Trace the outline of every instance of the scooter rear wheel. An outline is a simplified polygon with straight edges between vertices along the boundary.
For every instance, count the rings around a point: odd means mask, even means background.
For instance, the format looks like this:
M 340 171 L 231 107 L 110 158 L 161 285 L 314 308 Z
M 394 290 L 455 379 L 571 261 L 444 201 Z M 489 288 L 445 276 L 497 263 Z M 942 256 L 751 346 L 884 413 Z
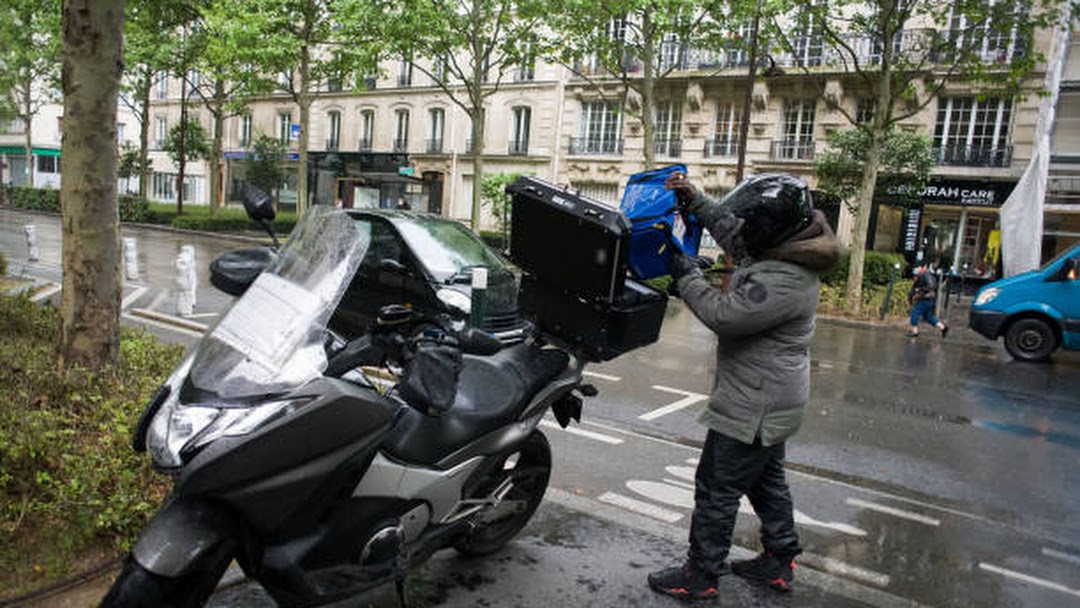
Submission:
M 551 453 L 548 439 L 539 431 L 535 431 L 516 449 L 510 451 L 501 457 L 501 466 L 497 468 L 490 484 L 482 484 L 486 490 L 494 489 L 508 477 L 513 480 L 513 486 L 503 500 L 523 502 L 523 507 L 505 516 L 490 522 L 477 525 L 457 540 L 452 546 L 461 553 L 470 556 L 484 556 L 499 550 L 524 528 L 540 504 L 548 484 L 551 468 Z

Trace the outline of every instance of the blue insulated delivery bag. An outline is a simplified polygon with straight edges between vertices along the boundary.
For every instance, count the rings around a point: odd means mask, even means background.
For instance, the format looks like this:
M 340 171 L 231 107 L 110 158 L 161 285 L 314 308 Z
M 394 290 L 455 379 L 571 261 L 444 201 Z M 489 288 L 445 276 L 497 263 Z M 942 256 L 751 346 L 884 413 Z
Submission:
M 686 173 L 685 165 L 677 164 L 671 166 L 635 174 L 629 180 L 620 205 L 625 216 L 630 220 L 632 228 L 629 241 L 628 268 L 635 279 L 643 280 L 669 274 L 670 240 L 674 240 L 683 252 L 696 257 L 700 245 L 702 230 L 695 216 L 690 215 L 685 219 L 677 210 L 675 195 L 673 191 L 665 189 L 664 185 L 669 176 L 676 172 Z M 669 230 L 673 239 L 667 238 Z

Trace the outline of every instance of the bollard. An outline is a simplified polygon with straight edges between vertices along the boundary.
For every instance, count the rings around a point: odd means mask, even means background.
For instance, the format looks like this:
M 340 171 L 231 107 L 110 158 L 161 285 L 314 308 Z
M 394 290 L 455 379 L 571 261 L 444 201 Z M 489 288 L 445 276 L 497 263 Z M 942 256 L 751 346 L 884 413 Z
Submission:
M 180 250 L 187 257 L 189 264 L 188 266 L 190 297 L 193 308 L 197 305 L 197 274 L 195 256 L 195 249 L 193 245 L 183 245 Z
M 123 237 L 123 250 L 125 270 L 125 278 L 128 280 L 137 280 L 139 273 L 138 268 L 137 243 L 135 237 Z
M 39 250 L 37 242 L 36 228 L 35 225 L 26 225 L 24 228 L 26 236 L 28 248 L 28 261 L 35 262 L 39 260 Z
M 176 279 L 177 293 L 177 314 L 181 316 L 189 316 L 194 313 L 195 299 L 195 277 L 193 247 L 189 246 L 183 246 L 176 260 L 177 275 Z
M 471 293 L 470 323 L 473 327 L 482 328 L 484 319 L 486 316 L 486 292 L 488 280 L 488 269 L 484 267 L 477 267 L 472 270 Z
M 894 289 L 895 281 L 897 280 L 900 268 L 900 264 L 896 263 L 893 268 L 893 271 L 886 292 L 880 312 L 880 319 L 885 320 Z

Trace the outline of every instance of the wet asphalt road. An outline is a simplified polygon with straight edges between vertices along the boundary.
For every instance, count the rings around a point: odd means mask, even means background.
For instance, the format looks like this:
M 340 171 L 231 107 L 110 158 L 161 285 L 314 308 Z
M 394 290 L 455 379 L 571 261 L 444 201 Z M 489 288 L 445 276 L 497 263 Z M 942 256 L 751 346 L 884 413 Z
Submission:
M 893 605 L 968 606 L 1080 606 L 1080 476 L 1076 464 L 1080 441 L 1080 353 L 1059 353 L 1049 365 L 1014 363 L 1000 346 L 965 330 L 966 302 L 947 311 L 953 330 L 944 342 L 926 327 L 920 339 L 905 339 L 899 326 L 879 328 L 821 322 L 813 345 L 812 398 L 804 427 L 788 446 L 790 476 L 804 548 L 801 590 L 787 597 L 764 594 L 724 579 L 721 605 L 802 606 Z M 537 519 L 504 554 L 482 563 L 442 552 L 414 576 L 414 599 L 427 605 L 468 606 L 675 606 L 644 588 L 644 573 L 680 559 L 692 501 L 692 472 L 703 431 L 694 419 L 712 382 L 712 337 L 679 302 L 671 301 L 660 342 L 588 370 L 601 394 L 587 401 L 583 423 L 572 432 L 546 427 L 556 455 L 551 492 Z M 207 287 L 206 264 L 220 252 L 251 245 L 246 241 L 125 227 L 140 243 L 140 278 L 125 285 L 125 317 L 173 340 L 192 343 L 231 300 Z M 9 258 L 9 272 L 47 281 L 59 281 L 58 219 L 0 209 L 0 248 Z M 195 243 L 201 286 L 195 317 L 186 319 L 186 329 L 167 321 L 175 315 L 174 260 L 181 244 Z M 257 586 L 247 584 L 220 592 L 215 606 L 260 606 L 269 601 Z M 41 262 L 26 264 L 22 225 L 32 220 L 38 227 Z M 751 552 L 756 544 L 754 516 L 746 511 L 737 527 L 737 543 Z M 392 596 L 380 592 L 347 605 L 396 606 Z

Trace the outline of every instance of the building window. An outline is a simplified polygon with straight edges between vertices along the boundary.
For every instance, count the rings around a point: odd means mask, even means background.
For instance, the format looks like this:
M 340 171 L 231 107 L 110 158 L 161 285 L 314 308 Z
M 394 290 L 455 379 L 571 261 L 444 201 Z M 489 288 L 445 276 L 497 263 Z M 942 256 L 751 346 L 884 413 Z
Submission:
M 411 86 L 412 82 L 412 72 L 413 68 L 412 63 L 408 58 L 402 58 L 399 63 L 398 72 L 398 85 L 404 87 Z
M 156 120 L 155 145 L 155 149 L 160 150 L 164 149 L 167 137 L 167 122 L 165 117 L 157 117 Z
M 240 123 L 239 146 L 242 148 L 246 148 L 252 144 L 252 118 L 250 114 L 245 114 L 240 117 Z
M 980 100 L 974 97 L 953 97 L 940 99 L 939 103 L 933 144 L 938 164 L 946 165 L 1005 167 L 1011 164 L 1010 128 L 1013 108 L 1011 100 L 996 98 Z
M 448 76 L 449 70 L 448 62 L 445 55 L 438 55 L 433 61 L 432 70 L 431 74 L 433 79 L 433 84 L 446 84 Z
M 443 139 L 445 120 L 445 111 L 441 108 L 434 108 L 429 111 L 429 128 L 427 144 L 426 148 L 428 153 L 440 153 L 443 149 Z
M 334 93 L 342 91 L 342 78 L 339 76 L 332 76 L 327 79 L 327 92 Z
M 525 49 L 523 53 L 523 60 L 514 73 L 514 80 L 519 82 L 524 81 L 530 81 L 534 79 L 535 73 L 536 54 L 534 42 L 524 42 Z
M 512 114 L 511 137 L 509 144 L 508 153 L 512 155 L 524 155 L 528 153 L 531 116 L 531 108 L 526 106 L 513 107 Z
M 326 144 L 326 150 L 338 150 L 340 142 L 341 119 L 341 115 L 339 111 L 332 111 L 328 113 L 328 122 Z
M 1005 32 L 988 18 L 981 22 L 973 22 L 963 12 L 957 11 L 955 5 L 950 9 L 948 38 L 952 43 L 949 47 L 959 52 L 967 50 L 981 57 L 984 62 L 993 63 L 1006 63 L 1011 61 L 1014 56 L 1022 55 L 1024 46 L 1015 26 Z M 1017 10 L 1026 10 L 1022 7 L 1027 3 L 1017 3 Z M 993 5 L 998 3 L 991 0 L 985 4 Z
M 795 65 L 804 66 L 821 66 L 824 54 L 824 39 L 822 26 L 817 20 L 815 7 L 824 4 L 826 0 L 813 0 L 803 5 L 797 18 L 799 31 L 795 35 L 793 48 L 794 54 L 793 58 Z
M 681 154 L 681 126 L 682 108 L 681 103 L 667 101 L 658 103 L 656 112 L 655 135 L 655 153 L 660 156 L 677 157 Z
M 361 130 L 358 148 L 361 151 L 371 151 L 373 144 L 373 136 L 374 130 L 375 114 L 373 110 L 363 110 L 361 113 Z
M 595 155 L 606 154 L 621 154 L 623 146 L 622 135 L 622 110 L 619 105 L 607 102 L 587 102 L 582 105 L 582 113 L 579 128 L 579 137 L 571 139 L 570 153 Z
M 814 155 L 814 131 L 815 109 L 816 102 L 811 100 L 789 102 L 785 109 L 783 117 L 783 138 L 773 144 L 773 158 L 784 160 L 812 160 Z
M 166 70 L 159 70 L 157 73 L 157 85 L 156 90 L 158 99 L 166 99 L 168 91 L 168 74 Z
M 615 183 L 585 182 L 571 182 L 571 189 L 583 195 L 590 197 L 599 201 L 604 201 L 613 204 L 617 204 L 619 186 Z
M 393 152 L 406 152 L 408 149 L 409 111 L 404 109 L 396 110 L 396 124 L 395 137 L 393 143 Z
M 728 157 L 737 156 L 739 147 L 742 118 L 742 106 L 735 103 L 723 103 L 718 106 L 714 128 L 714 134 L 712 139 L 706 141 L 705 157 Z
M 190 98 L 197 94 L 197 89 L 199 88 L 201 81 L 201 76 L 200 71 L 193 69 L 187 71 L 186 78 L 188 85 L 188 89 L 187 96 Z
M 37 171 L 40 173 L 47 173 L 51 174 L 60 173 L 60 157 L 56 156 L 51 156 L 37 155 Z
M 280 143 L 288 145 L 291 139 L 291 113 L 287 112 L 282 112 L 278 114 L 278 136 Z
M 126 138 L 126 124 L 122 122 L 117 122 L 117 141 L 122 144 Z
M 672 33 L 667 33 L 662 36 L 660 47 L 660 70 L 665 71 L 682 67 L 683 50 L 683 46 L 677 35 Z
M 283 71 L 278 74 L 278 81 L 277 83 L 280 90 L 288 92 L 292 90 L 292 75 L 291 71 Z

